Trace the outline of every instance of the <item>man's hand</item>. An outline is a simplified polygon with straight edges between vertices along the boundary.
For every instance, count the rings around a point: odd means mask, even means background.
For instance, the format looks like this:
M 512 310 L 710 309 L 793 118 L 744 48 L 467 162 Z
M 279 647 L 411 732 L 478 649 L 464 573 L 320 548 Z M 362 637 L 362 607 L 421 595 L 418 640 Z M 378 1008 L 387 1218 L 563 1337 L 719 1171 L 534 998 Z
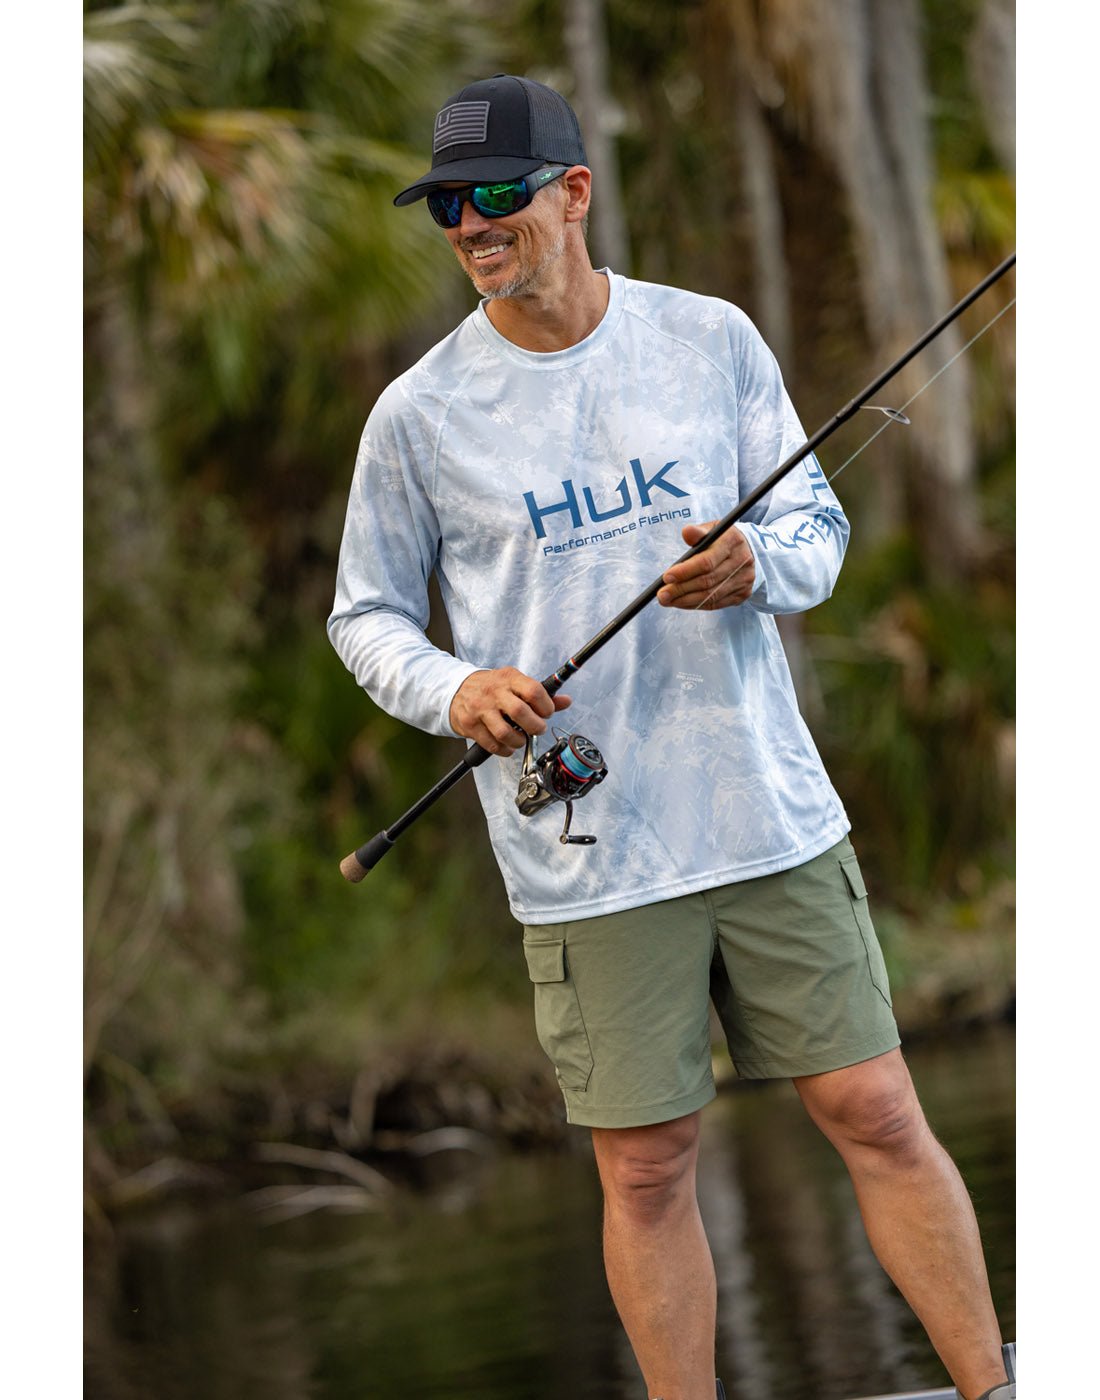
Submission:
M 451 724 L 457 733 L 472 740 L 488 751 L 499 756 L 507 756 L 524 746 L 526 734 L 539 735 L 546 731 L 548 718 L 571 704 L 571 699 L 560 693 L 551 697 L 540 682 L 511 667 L 473 672 L 460 686 L 451 703 L 449 715 Z
M 712 610 L 743 603 L 751 594 L 755 581 L 755 566 L 753 556 L 745 537 L 735 526 L 731 526 L 708 548 L 692 558 L 672 566 L 663 576 L 665 586 L 657 593 L 657 600 L 662 606 L 686 609 Z M 690 546 L 697 544 L 717 522 L 711 521 L 704 525 L 688 525 L 682 528 L 683 540 Z

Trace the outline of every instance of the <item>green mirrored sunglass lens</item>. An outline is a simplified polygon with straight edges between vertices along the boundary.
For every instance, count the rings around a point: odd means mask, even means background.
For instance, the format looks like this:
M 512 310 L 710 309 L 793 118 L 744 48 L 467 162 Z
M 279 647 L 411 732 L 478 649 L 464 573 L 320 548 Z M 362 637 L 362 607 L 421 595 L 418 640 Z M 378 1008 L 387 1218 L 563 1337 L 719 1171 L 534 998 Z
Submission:
M 526 188 L 523 181 L 514 181 L 500 184 L 474 187 L 473 200 L 475 207 L 484 212 L 504 214 L 514 211 L 526 202 Z

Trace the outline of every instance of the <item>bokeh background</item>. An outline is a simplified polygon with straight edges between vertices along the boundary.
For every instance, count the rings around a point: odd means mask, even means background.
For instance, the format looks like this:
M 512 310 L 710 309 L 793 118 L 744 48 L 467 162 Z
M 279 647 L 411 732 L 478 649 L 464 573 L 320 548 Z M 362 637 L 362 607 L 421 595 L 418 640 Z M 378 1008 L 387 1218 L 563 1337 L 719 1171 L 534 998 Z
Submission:
M 423 206 L 395 211 L 392 194 L 426 168 L 434 111 L 467 80 L 516 71 L 557 86 L 580 112 L 596 180 L 590 239 L 595 265 L 733 300 L 751 314 L 774 349 L 807 432 L 820 425 L 1014 247 L 1015 20 L 1010 0 L 265 0 L 199 3 L 85 4 L 86 1200 L 93 1238 L 107 1240 L 126 1211 L 194 1190 L 203 1169 L 259 1190 L 258 1146 L 379 1162 L 411 1132 L 460 1129 L 527 1151 L 565 1143 L 556 1091 L 532 1036 L 525 966 L 471 787 L 460 787 L 410 832 L 362 887 L 345 885 L 337 861 L 402 811 L 457 759 L 458 746 L 405 729 L 360 693 L 326 641 L 336 558 L 357 439 L 378 392 L 475 306 L 475 296 Z M 805 715 L 852 820 L 905 1031 L 919 1042 L 1010 1019 L 1013 1005 L 1014 318 L 1010 275 L 883 394 L 910 414 L 844 467 L 883 420 L 861 413 L 820 454 L 854 526 L 836 596 L 783 630 Z M 316 1156 L 290 1165 L 314 1188 L 326 1179 Z M 446 646 L 446 622 L 437 608 L 431 635 Z

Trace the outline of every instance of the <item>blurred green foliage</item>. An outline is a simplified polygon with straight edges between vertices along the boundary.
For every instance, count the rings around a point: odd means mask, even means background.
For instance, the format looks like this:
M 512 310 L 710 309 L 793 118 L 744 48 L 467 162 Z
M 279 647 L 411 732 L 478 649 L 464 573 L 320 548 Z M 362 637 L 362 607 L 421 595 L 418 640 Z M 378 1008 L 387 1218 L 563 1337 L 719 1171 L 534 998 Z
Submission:
M 325 639 L 340 529 L 357 438 L 377 392 L 469 309 L 471 296 L 429 220 L 391 207 L 393 190 L 422 171 L 433 115 L 442 97 L 487 71 L 523 71 L 569 83 L 560 4 L 454 0 L 210 0 L 194 3 L 85 5 L 85 191 L 88 1008 L 86 1051 L 93 1121 L 118 1145 L 279 1066 L 355 1062 L 414 1026 L 468 1025 L 526 997 L 522 958 L 470 784 L 406 836 L 379 876 L 355 890 L 338 878 L 337 861 L 410 803 L 455 760 L 456 746 L 412 732 L 369 704 Z M 904 911 L 978 900 L 1010 878 L 1013 460 L 1009 332 L 982 343 L 972 355 L 987 552 L 964 592 L 942 588 L 907 532 L 854 545 L 836 597 L 804 622 L 818 697 L 809 719 L 857 829 L 872 885 Z M 613 94 L 623 118 L 620 158 L 636 273 L 751 302 L 733 186 L 706 182 L 708 198 L 655 203 L 657 190 L 700 180 L 727 152 L 732 132 L 698 50 L 718 7 L 608 1 Z M 1012 238 L 1012 178 L 994 162 L 967 75 L 953 6 L 925 5 L 939 176 L 937 209 L 956 279 L 967 284 L 996 261 Z M 792 282 L 814 289 L 798 316 L 817 346 L 791 385 L 796 402 L 837 407 L 837 369 L 865 353 L 864 328 L 842 293 L 854 271 L 847 244 L 807 246 L 805 228 L 843 227 L 839 201 L 822 206 L 819 174 L 809 207 L 790 210 Z M 808 137 L 787 130 L 777 144 L 792 173 L 816 160 Z M 874 471 L 870 460 L 846 479 L 846 505 L 860 518 L 858 471 Z

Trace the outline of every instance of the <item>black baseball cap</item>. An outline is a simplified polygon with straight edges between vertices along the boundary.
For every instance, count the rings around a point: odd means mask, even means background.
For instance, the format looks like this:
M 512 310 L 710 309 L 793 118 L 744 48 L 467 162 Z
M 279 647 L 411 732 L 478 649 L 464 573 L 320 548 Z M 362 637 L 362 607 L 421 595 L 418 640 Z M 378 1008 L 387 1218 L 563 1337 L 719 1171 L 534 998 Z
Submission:
M 442 182 L 491 183 L 521 178 L 546 164 L 588 165 L 577 117 L 565 99 L 551 88 L 528 78 L 501 74 L 472 83 L 448 99 L 437 114 L 434 127 L 432 169 L 396 196 L 394 204 L 401 207 L 421 199 Z

